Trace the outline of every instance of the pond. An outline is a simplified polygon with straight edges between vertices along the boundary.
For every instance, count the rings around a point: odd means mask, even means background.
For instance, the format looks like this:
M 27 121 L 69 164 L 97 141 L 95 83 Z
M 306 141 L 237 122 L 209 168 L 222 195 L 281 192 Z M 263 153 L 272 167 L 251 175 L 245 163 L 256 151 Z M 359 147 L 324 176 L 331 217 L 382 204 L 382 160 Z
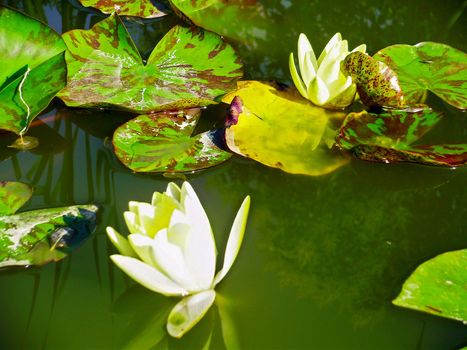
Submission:
M 24 210 L 88 203 L 99 205 L 98 225 L 94 236 L 62 261 L 28 269 L 0 270 L 0 349 L 108 349 L 119 348 L 152 349 L 222 349 L 226 348 L 261 349 L 459 349 L 467 345 L 467 328 L 462 323 L 394 306 L 390 303 L 398 294 L 403 283 L 418 265 L 441 253 L 467 248 L 467 167 L 441 168 L 404 163 L 396 164 L 372 163 L 354 159 L 330 174 L 319 176 L 293 175 L 236 155 L 221 165 L 185 175 L 197 192 L 210 219 L 219 249 L 223 251 L 235 213 L 246 194 L 251 196 L 251 212 L 242 248 L 230 273 L 216 290 L 224 309 L 212 308 L 198 325 L 180 340 L 169 337 L 164 328 L 168 312 L 177 300 L 158 295 L 133 282 L 110 261 L 109 255 L 115 251 L 105 234 L 105 227 L 110 225 L 126 233 L 123 215 L 130 200 L 150 201 L 153 191 L 164 191 L 169 181 L 182 182 L 179 178 L 134 173 L 119 162 L 112 150 L 112 134 L 116 128 L 133 117 L 130 113 L 91 109 L 68 108 L 57 99 L 33 122 L 28 134 L 39 138 L 40 146 L 30 151 L 18 151 L 7 147 L 16 137 L 12 134 L 0 134 L 0 180 L 20 181 L 33 186 L 34 193 Z M 259 0 L 257 7 L 228 22 L 206 17 L 201 21 L 224 34 L 243 60 L 246 80 L 273 80 L 292 85 L 288 64 L 288 54 L 295 51 L 298 35 L 305 32 L 316 47 L 322 48 L 334 33 L 341 32 L 353 47 L 366 42 L 369 54 L 396 43 L 415 44 L 422 41 L 440 42 L 467 51 L 466 1 L 456 0 L 302 1 L 294 0 Z M 88 28 L 107 16 L 83 6 L 74 0 L 1 0 L 0 4 L 18 9 L 48 24 L 60 33 L 77 28 Z M 132 18 L 124 20 L 143 58 L 147 59 L 154 46 L 173 25 L 185 23 L 171 12 L 165 17 L 146 20 Z M 460 143 L 467 142 L 467 120 L 464 114 L 430 95 L 429 104 L 447 116 L 427 138 Z M 207 130 L 224 123 L 228 105 L 218 105 L 205 110 L 198 129 Z M 226 345 L 225 338 L 236 340 Z

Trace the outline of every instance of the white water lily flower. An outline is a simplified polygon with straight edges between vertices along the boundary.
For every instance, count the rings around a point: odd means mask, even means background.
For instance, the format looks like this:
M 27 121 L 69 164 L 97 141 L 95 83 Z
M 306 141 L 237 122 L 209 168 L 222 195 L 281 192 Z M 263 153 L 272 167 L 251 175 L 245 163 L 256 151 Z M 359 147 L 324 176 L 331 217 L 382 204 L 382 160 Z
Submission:
M 111 256 L 112 261 L 122 270 L 140 284 L 153 291 L 169 296 L 186 296 L 170 313 L 167 329 L 172 336 L 181 337 L 202 318 L 214 301 L 215 295 L 214 288 L 223 279 L 230 269 L 239 251 L 244 235 L 250 204 L 250 196 L 245 198 L 235 218 L 226 247 L 222 269 L 215 275 L 216 259 L 217 253 L 214 238 L 208 218 L 195 192 L 188 182 L 184 182 L 181 188 L 170 182 L 165 193 L 154 192 L 152 203 L 129 202 L 129 210 L 123 214 L 130 233 L 128 240 L 111 227 L 107 227 L 107 235 L 121 254 Z
M 299 37 L 298 44 L 298 59 L 300 74 L 298 72 L 295 64 L 293 52 L 290 54 L 289 63 L 289 68 L 295 85 L 303 97 L 309 100 L 315 105 L 333 109 L 345 108 L 353 102 L 356 94 L 356 87 L 351 78 L 344 75 L 341 71 L 341 63 L 349 53 L 347 40 L 342 40 L 341 33 L 336 33 L 329 41 L 317 60 L 312 47 L 306 35 L 302 33 Z M 354 49 L 352 52 L 357 51 L 365 53 L 367 45 L 363 44 Z

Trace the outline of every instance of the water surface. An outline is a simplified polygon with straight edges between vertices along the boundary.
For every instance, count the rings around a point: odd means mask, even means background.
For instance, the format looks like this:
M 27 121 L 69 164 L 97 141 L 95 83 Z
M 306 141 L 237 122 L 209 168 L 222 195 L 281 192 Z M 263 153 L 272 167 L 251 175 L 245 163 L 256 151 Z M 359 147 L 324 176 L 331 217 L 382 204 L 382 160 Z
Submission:
M 84 349 L 141 348 L 202 349 L 210 337 L 211 349 L 225 349 L 222 333 L 223 328 L 235 329 L 241 349 L 457 349 L 467 345 L 467 328 L 460 323 L 391 306 L 391 301 L 398 293 L 403 282 L 419 264 L 443 252 L 467 247 L 467 168 L 443 169 L 408 164 L 390 165 L 354 161 L 330 175 L 319 177 L 290 175 L 237 156 L 221 166 L 187 176 L 197 191 L 211 220 L 219 247 L 222 252 L 235 212 L 246 194 L 252 196 L 252 209 L 243 247 L 231 272 L 217 289 L 228 313 L 221 318 L 214 307 L 199 325 L 180 341 L 168 338 L 163 329 L 167 311 L 177 300 L 161 297 L 133 283 L 109 262 L 108 255 L 113 251 L 103 231 L 108 224 L 125 232 L 122 214 L 129 200 L 149 201 L 153 191 L 163 191 L 170 180 L 160 175 L 137 175 L 122 166 L 112 153 L 110 140 L 114 129 L 132 116 L 122 113 L 65 108 L 58 100 L 44 112 L 29 133 L 39 137 L 42 146 L 31 152 L 17 152 L 4 148 L 14 137 L 0 135 L 0 180 L 16 180 L 30 184 L 35 188 L 34 196 L 25 209 L 93 202 L 102 206 L 96 236 L 62 262 L 28 270 L 0 271 L 0 349 Z M 263 0 L 263 9 L 248 22 L 242 18 L 222 26 L 244 61 L 247 79 L 274 80 L 290 83 L 287 55 L 295 49 L 299 32 L 306 32 L 318 52 L 335 32 L 340 31 L 353 47 L 365 41 L 371 54 L 390 44 L 429 41 L 443 42 L 466 51 L 466 2 L 453 0 L 435 1 L 317 1 Z M 87 28 L 104 17 L 97 12 L 79 7 L 75 1 L 32 0 L 16 1 L 1 0 L 1 4 L 18 8 L 47 23 L 60 32 L 76 28 Z M 128 20 L 130 31 L 143 55 L 147 57 L 155 44 L 178 19 L 171 15 L 159 20 Z M 467 142 L 467 118 L 433 97 L 429 103 L 446 114 L 446 119 L 426 138 L 442 142 Z M 213 109 L 204 123 L 206 127 L 222 123 L 224 107 Z

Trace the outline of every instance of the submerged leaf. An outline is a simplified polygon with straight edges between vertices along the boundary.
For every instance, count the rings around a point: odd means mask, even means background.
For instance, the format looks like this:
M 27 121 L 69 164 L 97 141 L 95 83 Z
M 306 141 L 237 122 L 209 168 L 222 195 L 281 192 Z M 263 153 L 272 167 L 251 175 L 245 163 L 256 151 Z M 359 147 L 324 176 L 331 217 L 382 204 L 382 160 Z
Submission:
M 238 89 L 225 96 L 223 101 L 231 104 L 231 110 L 225 133 L 226 144 L 233 152 L 252 159 L 271 167 L 279 168 L 290 173 L 313 175 L 322 175 L 333 171 L 346 163 L 347 159 L 330 151 L 323 137 L 330 118 L 340 114 L 313 105 L 303 98 L 294 90 L 279 90 L 270 84 L 254 81 L 244 81 L 238 83 Z
M 235 82 L 242 74 L 242 67 L 232 47 L 216 34 L 178 26 L 171 29 L 158 44 L 151 54 L 145 65 L 119 16 L 113 15 L 98 23 L 89 30 L 73 30 L 62 35 L 69 49 L 66 56 L 68 67 L 68 85 L 60 94 L 60 98 L 69 106 L 92 107 L 105 107 L 145 113 L 164 110 L 175 110 L 212 104 L 214 99 L 224 94 L 234 86 Z
M 395 305 L 461 321 L 467 322 L 467 250 L 460 250 L 442 254 L 420 265 L 405 282 L 399 295 L 393 302 Z
M 207 132 L 191 137 L 200 114 L 199 109 L 185 114 L 176 115 L 164 114 L 141 115 L 119 127 L 114 133 L 113 140 L 115 153 L 121 162 L 130 169 L 137 172 L 166 172 L 170 173 L 194 171 L 214 166 L 223 162 L 230 158 L 231 154 L 220 149 L 213 143 L 211 133 Z
M 359 113 L 350 113 L 344 122 L 336 141 L 343 149 L 350 150 L 356 157 L 365 160 L 389 163 L 394 162 L 412 162 L 431 165 L 448 166 L 457 166 L 467 163 L 467 144 L 453 145 L 429 145 L 413 146 L 412 144 L 418 140 L 440 120 L 441 115 L 422 105 L 411 110 L 387 111 L 378 115 L 364 111 Z
M 32 189 L 28 185 L 18 182 L 0 181 L 0 215 L 9 215 L 13 214 L 23 206 L 30 198 L 32 194 Z
M 386 64 L 397 73 L 402 88 L 408 102 L 413 103 L 417 103 L 421 101 L 425 95 L 427 90 L 431 91 L 446 102 L 459 109 L 467 109 L 467 54 L 450 46 L 433 42 L 423 42 L 414 46 L 406 45 L 395 45 L 384 48 L 374 55 L 374 58 Z
M 99 10 L 104 13 L 109 14 L 115 12 L 120 15 L 127 16 L 132 16 L 146 18 L 154 18 L 159 17 L 167 15 L 166 14 L 153 5 L 150 0 L 83 0 L 79 0 L 82 5 L 86 7 L 93 7 Z
M 175 306 L 170 313 L 167 322 L 167 329 L 169 334 L 174 337 L 180 338 L 200 321 L 212 305 L 215 299 L 216 294 L 214 290 L 209 290 L 186 297 L 177 304 Z
M 351 76 L 357 87 L 357 91 L 363 103 L 368 106 L 380 106 L 392 108 L 402 108 L 406 106 L 405 99 L 396 74 L 385 64 L 376 60 L 364 53 L 357 51 L 348 55 L 342 63 L 343 72 Z
M 31 121 L 48 105 L 53 97 L 65 86 L 66 74 L 66 64 L 62 53 L 66 48 L 60 35 L 44 24 L 21 13 L 5 7 L 0 7 L 0 58 L 2 65 L 0 72 L 0 123 L 0 128 L 20 134 L 24 134 L 27 130 Z
M 95 228 L 97 207 L 93 205 L 83 205 L 68 207 L 36 210 L 8 216 L 0 216 L 0 267 L 41 265 L 51 261 L 56 261 L 65 257 L 69 251 L 79 245 L 91 235 Z

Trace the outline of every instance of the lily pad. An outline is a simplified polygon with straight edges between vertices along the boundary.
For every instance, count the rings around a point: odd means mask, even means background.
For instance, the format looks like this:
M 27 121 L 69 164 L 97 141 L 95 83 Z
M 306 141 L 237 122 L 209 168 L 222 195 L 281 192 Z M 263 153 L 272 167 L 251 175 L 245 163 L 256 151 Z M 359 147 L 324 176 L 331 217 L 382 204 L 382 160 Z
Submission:
M 220 149 L 213 143 L 213 135 L 210 131 L 191 137 L 200 114 L 200 110 L 193 110 L 187 113 L 171 114 L 141 115 L 119 127 L 114 133 L 113 140 L 115 154 L 124 165 L 136 172 L 165 172 L 169 173 L 188 172 L 203 169 L 217 165 L 229 159 L 231 154 Z
M 408 102 L 413 103 L 417 103 L 421 101 L 429 90 L 451 105 L 459 109 L 467 109 L 467 54 L 461 51 L 444 44 L 432 42 L 423 42 L 414 46 L 406 45 L 395 45 L 387 47 L 375 54 L 374 58 L 388 65 L 398 75 L 401 86 Z
M 203 0 L 199 1 L 185 0 L 168 0 L 177 15 L 189 23 L 237 40 L 248 41 L 253 37 L 258 36 L 264 38 L 264 32 L 267 27 L 267 22 L 264 17 L 266 12 L 263 6 L 258 1 L 246 0 Z
M 362 52 L 357 51 L 348 55 L 342 63 L 342 68 L 344 73 L 351 76 L 357 87 L 357 91 L 363 103 L 368 106 L 379 106 L 393 108 L 402 108 L 406 106 L 404 95 L 399 83 L 397 75 L 385 64 Z
M 21 135 L 27 131 L 30 123 L 50 102 L 55 95 L 65 86 L 66 76 L 66 64 L 63 53 L 66 48 L 61 36 L 44 24 L 21 13 L 5 7 L 0 7 L 0 59 L 2 63 L 2 68 L 0 72 L 0 112 L 2 116 L 0 120 L 0 128 L 14 132 Z
M 416 146 L 412 145 L 434 126 L 442 118 L 439 114 L 426 106 L 422 106 L 407 110 L 392 110 L 379 114 L 375 114 L 364 111 L 359 113 L 350 113 L 347 117 L 336 140 L 340 147 L 350 151 L 359 159 L 388 163 L 395 162 L 412 162 L 431 165 L 448 166 L 464 165 L 467 161 L 467 144 L 449 145 L 424 145 Z
M 32 194 L 32 189 L 28 185 L 18 182 L 0 181 L 0 215 L 9 215 L 13 214 L 23 206 L 30 198 Z
M 226 95 L 222 101 L 231 104 L 231 110 L 225 133 L 226 144 L 230 150 L 245 157 L 253 159 L 268 166 L 278 168 L 290 173 L 312 175 L 321 175 L 332 172 L 347 162 L 347 158 L 338 153 L 332 152 L 326 144 L 326 140 L 323 136 L 330 119 L 342 115 L 342 113 L 329 111 L 323 108 L 315 106 L 300 96 L 296 90 L 288 89 L 278 89 L 272 84 L 255 81 L 243 81 L 238 83 L 237 90 Z
M 155 18 L 167 15 L 155 6 L 154 6 L 150 0 L 78 0 L 82 5 L 86 7 L 92 7 L 97 9 L 104 13 L 109 14 L 115 12 L 120 15 L 127 16 L 132 16 L 146 18 Z
M 65 257 L 69 251 L 79 245 L 91 235 L 95 228 L 97 207 L 93 205 L 83 205 L 68 207 L 36 210 L 8 216 L 0 216 L 0 267 L 41 265 L 51 261 L 57 261 Z
M 58 95 L 68 106 L 91 107 L 102 107 L 144 113 L 165 110 L 176 110 L 213 104 L 215 99 L 233 88 L 236 80 L 242 76 L 242 66 L 232 47 L 216 34 L 195 29 L 176 26 L 170 30 L 158 44 L 151 54 L 145 65 L 127 30 L 118 15 L 114 14 L 98 23 L 89 30 L 73 30 L 64 34 L 63 37 L 68 47 L 66 58 L 68 66 L 68 86 Z
M 467 322 L 467 250 L 463 250 L 455 251 L 442 254 L 420 265 L 405 282 L 400 293 L 397 298 L 392 301 L 395 305 L 465 322 Z

